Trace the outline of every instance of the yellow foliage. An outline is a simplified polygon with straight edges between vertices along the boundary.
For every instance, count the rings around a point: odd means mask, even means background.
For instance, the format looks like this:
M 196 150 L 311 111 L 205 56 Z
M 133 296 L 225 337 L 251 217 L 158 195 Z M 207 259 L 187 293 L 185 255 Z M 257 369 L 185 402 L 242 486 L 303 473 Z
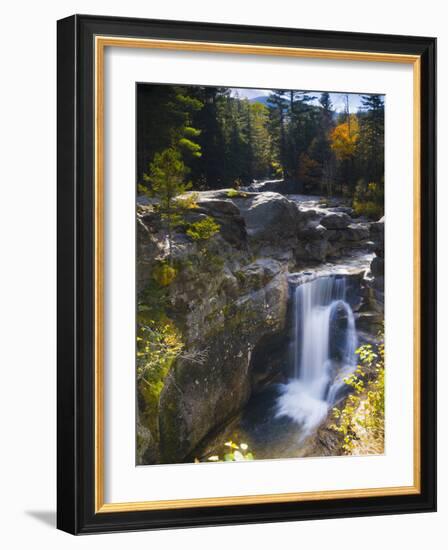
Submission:
M 383 206 L 372 201 L 365 201 L 354 199 L 353 204 L 353 208 L 357 216 L 361 216 L 363 215 L 370 219 L 377 220 L 383 215 L 384 210 Z
M 176 278 L 177 272 L 175 268 L 167 264 L 163 263 L 158 265 L 153 271 L 153 278 L 161 287 L 165 287 L 170 285 L 174 280 Z
M 180 197 L 176 197 L 175 202 L 176 207 L 182 209 L 186 210 L 193 209 L 197 208 L 197 201 L 199 196 L 197 192 L 190 192 L 189 194 L 185 194 Z
M 218 455 L 214 454 L 204 459 L 203 461 L 218 462 L 231 462 L 250 461 L 255 459 L 254 455 L 249 449 L 249 445 L 245 443 L 236 444 L 232 440 L 224 443 L 225 450 L 222 458 Z M 195 458 L 195 462 L 199 462 L 199 460 Z
M 352 375 L 345 379 L 345 383 L 352 388 L 353 392 L 347 398 L 342 408 L 333 408 L 333 416 L 337 422 L 330 427 L 343 435 L 343 451 L 348 455 L 379 454 L 384 453 L 384 407 L 385 391 L 384 384 L 385 380 L 384 371 L 384 351 L 383 334 L 381 330 L 381 343 L 374 347 L 368 343 L 357 350 L 360 362 L 356 370 Z M 373 381 L 367 381 L 366 372 L 374 370 L 375 375 Z
M 357 115 L 350 115 L 350 121 L 343 122 L 334 128 L 330 135 L 331 141 L 331 147 L 336 156 L 339 160 L 346 160 L 354 156 L 356 147 L 359 140 L 359 125 Z
M 143 325 L 139 325 L 137 336 L 137 379 L 139 395 L 144 400 L 144 406 L 141 410 L 142 418 L 150 429 L 153 436 L 158 437 L 158 411 L 160 395 L 163 389 L 166 377 L 174 361 L 181 353 L 184 346 L 181 335 L 172 322 L 167 319 L 159 322 L 149 321 Z

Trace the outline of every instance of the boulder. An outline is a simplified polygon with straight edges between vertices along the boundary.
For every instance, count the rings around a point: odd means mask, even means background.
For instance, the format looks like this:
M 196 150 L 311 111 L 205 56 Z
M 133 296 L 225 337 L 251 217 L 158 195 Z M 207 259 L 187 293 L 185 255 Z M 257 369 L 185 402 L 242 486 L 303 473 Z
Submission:
M 191 210 L 187 217 L 187 221 L 196 221 L 197 216 L 208 216 L 213 218 L 220 226 L 220 236 L 232 245 L 240 248 L 246 246 L 247 236 L 245 223 L 237 206 L 236 206 L 229 197 L 221 198 L 208 193 L 204 193 L 199 195 L 197 202 L 197 208 Z
M 331 213 L 323 217 L 320 223 L 327 229 L 343 229 L 349 226 L 352 220 L 346 213 L 341 212 L 339 213 Z
M 239 215 L 239 210 L 234 203 L 230 200 L 216 199 L 212 199 L 200 198 L 197 202 L 197 207 L 194 211 L 204 212 L 207 214 L 216 216 L 221 217 L 225 216 L 238 217 Z
M 245 222 L 247 232 L 250 238 L 257 241 L 280 242 L 285 239 L 291 238 L 295 236 L 298 223 L 301 213 L 296 204 L 289 200 L 284 196 L 280 194 L 272 192 L 260 193 L 246 199 L 234 199 Z
M 309 240 L 313 241 L 318 240 L 327 239 L 330 232 L 321 224 L 309 224 L 303 229 L 299 232 L 299 236 L 301 240 Z
M 369 228 L 367 224 L 350 224 L 343 232 L 344 236 L 343 238 L 348 241 L 358 241 L 365 240 L 369 238 L 370 234 Z
M 327 240 L 318 240 L 305 243 L 303 249 L 305 253 L 301 257 L 314 261 L 325 261 L 327 256 L 330 251 L 330 246 Z

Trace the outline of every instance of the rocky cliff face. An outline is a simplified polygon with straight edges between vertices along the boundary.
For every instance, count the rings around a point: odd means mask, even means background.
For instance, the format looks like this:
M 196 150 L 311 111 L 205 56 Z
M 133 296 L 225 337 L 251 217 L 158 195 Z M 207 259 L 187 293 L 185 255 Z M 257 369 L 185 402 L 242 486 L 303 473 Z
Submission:
M 183 461 L 206 435 L 239 412 L 249 398 L 255 381 L 252 371 L 253 354 L 281 336 L 285 329 L 288 306 L 288 272 L 360 252 L 376 250 L 377 255 L 372 263 L 372 272 L 379 280 L 372 286 L 377 298 L 381 298 L 384 245 L 381 249 L 382 221 L 375 224 L 352 219 L 350 209 L 335 205 L 303 205 L 301 201 L 273 192 L 238 192 L 222 190 L 198 193 L 197 207 L 188 214 L 187 220 L 191 223 L 211 216 L 219 225 L 220 231 L 204 243 L 195 242 L 180 229 L 174 236 L 172 250 L 173 260 L 178 267 L 177 275 L 168 288 L 168 314 L 182 334 L 185 346 L 182 354 L 175 362 L 164 380 L 158 407 L 158 434 L 153 434 L 143 421 L 138 426 L 138 462 L 143 463 Z M 137 282 L 140 292 L 150 281 L 155 264 L 167 256 L 167 242 L 160 221 L 150 205 L 142 201 L 137 208 L 138 248 Z M 275 372 L 257 372 L 256 383 Z

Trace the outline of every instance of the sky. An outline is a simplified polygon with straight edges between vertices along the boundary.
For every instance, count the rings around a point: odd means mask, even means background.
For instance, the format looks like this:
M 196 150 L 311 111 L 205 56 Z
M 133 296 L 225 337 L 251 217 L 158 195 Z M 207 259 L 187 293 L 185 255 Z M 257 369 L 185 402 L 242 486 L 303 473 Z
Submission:
M 266 96 L 270 94 L 272 90 L 262 89 L 236 88 L 231 88 L 231 94 L 235 96 L 238 92 L 239 97 L 251 99 L 261 96 Z M 339 112 L 344 111 L 345 105 L 345 94 L 331 92 L 330 96 L 334 109 Z M 361 106 L 361 95 L 368 95 L 364 94 L 348 93 L 350 112 L 356 112 Z M 309 94 L 318 96 L 323 92 L 319 91 L 310 91 Z M 318 104 L 317 100 L 310 103 Z

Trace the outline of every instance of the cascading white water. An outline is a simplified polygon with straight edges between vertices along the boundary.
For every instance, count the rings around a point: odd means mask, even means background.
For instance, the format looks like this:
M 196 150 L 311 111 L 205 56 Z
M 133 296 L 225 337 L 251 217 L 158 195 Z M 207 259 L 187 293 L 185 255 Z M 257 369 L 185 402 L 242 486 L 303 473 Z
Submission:
M 293 289 L 293 317 L 292 358 L 294 378 L 284 386 L 278 402 L 277 416 L 288 416 L 303 426 L 302 436 L 305 436 L 325 418 L 329 409 L 334 403 L 339 391 L 344 384 L 343 379 L 353 371 L 356 365 L 357 336 L 353 311 L 346 299 L 346 278 L 342 276 L 334 276 L 330 275 L 302 282 Z M 331 344 L 335 344 L 339 352 L 338 361 L 331 357 Z M 342 316 L 345 326 L 336 331 L 337 320 Z

